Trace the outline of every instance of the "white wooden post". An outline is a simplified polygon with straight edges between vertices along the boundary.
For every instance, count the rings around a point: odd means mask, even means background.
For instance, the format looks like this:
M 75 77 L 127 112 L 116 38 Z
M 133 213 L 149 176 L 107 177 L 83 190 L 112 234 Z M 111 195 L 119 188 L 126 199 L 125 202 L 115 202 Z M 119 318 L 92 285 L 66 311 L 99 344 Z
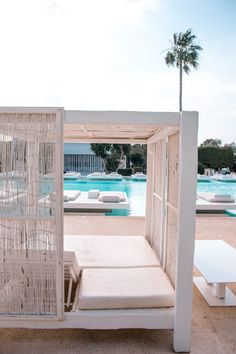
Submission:
M 153 222 L 152 218 L 152 214 L 153 194 L 153 164 L 154 166 L 153 159 L 153 144 L 149 144 L 151 145 L 147 145 L 147 174 L 146 195 L 146 203 L 145 224 L 145 236 L 150 243 L 151 241 L 151 237 L 152 231 L 151 233 L 152 227 L 152 222 Z
M 197 170 L 197 142 L 198 116 L 197 112 L 181 112 L 180 141 L 180 171 L 179 194 L 178 217 L 177 252 L 176 279 L 176 302 L 175 307 L 174 330 L 173 347 L 176 352 L 190 352 L 191 334 L 192 295 L 192 277 L 195 235 L 195 225 Z
M 160 251 L 160 262 L 161 266 L 165 266 L 165 257 L 166 251 L 165 253 L 166 244 L 166 240 L 165 236 L 166 232 L 166 222 L 167 208 L 166 191 L 167 175 L 167 158 L 166 160 L 167 155 L 167 151 L 166 138 L 163 138 L 162 143 L 163 148 L 162 149 L 162 187 L 161 185 L 162 190 L 161 195 L 162 195 L 161 208 L 161 226 L 160 224 L 161 230 Z

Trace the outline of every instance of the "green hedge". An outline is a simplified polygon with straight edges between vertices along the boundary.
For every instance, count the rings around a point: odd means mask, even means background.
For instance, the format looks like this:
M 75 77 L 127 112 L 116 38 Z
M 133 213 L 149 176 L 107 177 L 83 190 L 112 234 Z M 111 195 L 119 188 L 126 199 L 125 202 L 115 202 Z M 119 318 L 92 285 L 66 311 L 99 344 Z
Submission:
M 198 173 L 200 174 L 204 174 L 205 168 L 206 168 L 205 165 L 204 165 L 200 162 L 198 162 Z
M 233 171 L 234 163 L 234 153 L 232 148 L 230 147 L 213 147 L 210 146 L 206 147 L 199 147 L 198 150 L 198 160 L 199 164 L 203 165 L 207 168 L 212 168 L 216 170 L 226 167 L 229 167 L 231 171 L 232 169 Z
M 117 172 L 123 176 L 131 176 L 132 172 L 132 169 L 130 168 L 126 168 L 128 169 L 118 169 L 118 171 Z

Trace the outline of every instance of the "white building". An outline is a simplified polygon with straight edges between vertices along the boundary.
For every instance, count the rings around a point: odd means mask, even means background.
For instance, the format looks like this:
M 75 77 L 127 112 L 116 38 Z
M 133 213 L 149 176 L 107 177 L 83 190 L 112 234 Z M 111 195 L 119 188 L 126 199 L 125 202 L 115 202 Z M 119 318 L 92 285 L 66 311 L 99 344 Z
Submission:
M 77 171 L 83 174 L 86 174 L 97 171 L 102 172 L 104 168 L 103 160 L 99 157 L 97 157 L 90 147 L 90 143 L 83 143 L 81 144 L 77 143 L 64 143 L 64 171 Z

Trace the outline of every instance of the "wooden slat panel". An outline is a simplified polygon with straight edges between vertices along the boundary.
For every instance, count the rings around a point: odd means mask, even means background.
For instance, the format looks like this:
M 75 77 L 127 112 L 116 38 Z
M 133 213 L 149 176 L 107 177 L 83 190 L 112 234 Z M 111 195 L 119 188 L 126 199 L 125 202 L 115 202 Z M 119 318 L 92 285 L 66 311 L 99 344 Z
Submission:
M 179 133 L 177 133 L 169 137 L 168 142 L 168 201 L 172 204 L 177 207 L 178 206 L 179 178 Z
M 161 255 L 161 235 L 162 237 L 161 230 L 161 226 L 162 210 L 161 206 L 162 206 L 161 200 L 157 199 L 159 198 L 154 197 L 153 204 L 153 213 L 152 232 L 152 245 L 155 249 L 160 259 Z
M 155 161 L 154 180 L 154 193 L 155 191 L 158 195 L 162 196 L 162 189 L 163 173 L 162 169 L 163 163 L 163 141 L 161 140 L 155 144 Z
M 176 264 L 177 244 L 177 234 L 178 212 L 178 207 L 179 185 L 179 131 L 177 133 L 168 137 L 168 175 L 167 198 L 167 216 L 166 239 L 166 271 L 170 278 L 174 287 L 175 285 Z
M 175 283 L 176 261 L 176 256 L 177 234 L 177 214 L 172 208 L 168 207 L 167 208 L 167 220 L 166 241 L 166 261 L 165 266 L 166 272 L 168 275 L 171 281 L 173 286 L 175 287 Z
M 113 138 L 141 138 L 146 139 L 162 129 L 163 128 L 158 126 L 152 125 L 144 125 L 146 124 L 140 125 L 92 125 L 70 124 L 65 124 L 64 135 L 64 139 L 95 138 L 108 138 L 106 137 Z

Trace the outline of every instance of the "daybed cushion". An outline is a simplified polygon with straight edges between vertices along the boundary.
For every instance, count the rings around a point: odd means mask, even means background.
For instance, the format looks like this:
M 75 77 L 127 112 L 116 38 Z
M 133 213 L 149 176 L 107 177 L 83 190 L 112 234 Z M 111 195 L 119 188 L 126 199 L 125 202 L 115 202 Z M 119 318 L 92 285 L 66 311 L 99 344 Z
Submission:
M 198 192 L 198 197 L 199 197 L 206 200 L 210 202 L 234 202 L 235 198 L 230 194 L 220 194 L 208 192 L 200 192 L 199 194 Z
M 106 202 L 121 202 L 126 200 L 126 198 L 125 193 L 117 191 L 108 191 L 104 192 L 100 192 L 98 199 L 99 201 Z
M 63 194 L 64 202 L 73 201 L 78 198 L 81 193 L 79 190 L 64 190 Z M 49 195 L 49 200 L 51 200 L 53 202 L 57 201 L 56 200 L 56 196 L 55 192 L 54 192 Z
M 88 193 L 88 199 L 97 199 L 99 195 L 99 192 L 101 191 L 97 190 L 89 190 Z
M 78 190 L 68 190 L 64 191 L 64 201 L 73 201 L 78 198 L 78 196 L 82 193 Z
M 155 253 L 147 241 L 143 236 L 87 236 L 73 235 L 67 236 L 64 237 L 64 250 L 71 251 L 75 251 L 78 263 L 81 269 L 88 268 L 114 268 L 147 267 L 154 267 L 159 266 L 159 263 Z
M 132 269 L 89 269 L 83 270 L 79 292 L 78 305 L 78 309 L 113 309 L 136 308 L 151 308 L 170 307 L 174 306 L 175 292 L 165 272 L 160 268 L 136 268 Z

